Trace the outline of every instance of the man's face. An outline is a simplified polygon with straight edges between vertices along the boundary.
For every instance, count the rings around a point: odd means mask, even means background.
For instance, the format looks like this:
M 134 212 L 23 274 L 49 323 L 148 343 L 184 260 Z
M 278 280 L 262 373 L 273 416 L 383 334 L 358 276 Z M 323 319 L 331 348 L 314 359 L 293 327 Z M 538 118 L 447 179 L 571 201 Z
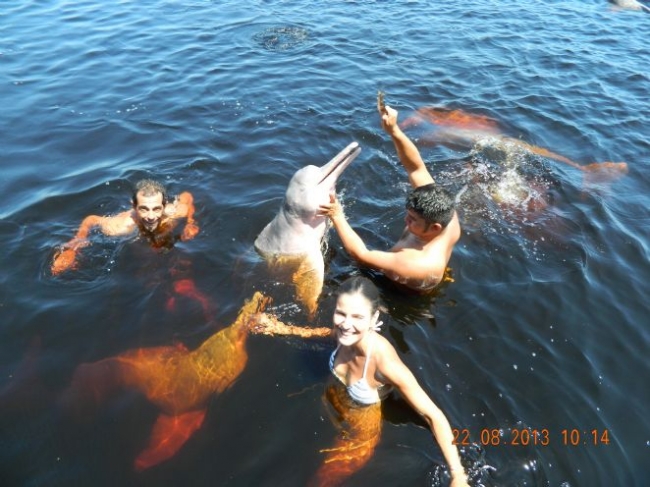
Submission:
M 151 196 L 144 196 L 141 191 L 136 194 L 136 204 L 135 208 L 136 216 L 140 223 L 147 231 L 152 232 L 156 230 L 159 226 L 164 212 L 163 197 L 162 193 L 157 193 Z
M 442 230 L 442 226 L 438 223 L 429 223 L 424 218 L 412 209 L 407 209 L 407 213 L 405 219 L 405 223 L 408 231 L 415 236 L 425 241 L 429 241 L 439 235 Z
M 428 229 L 429 225 L 424 218 L 412 209 L 407 209 L 405 220 L 406 226 L 409 232 L 416 236 L 420 236 Z

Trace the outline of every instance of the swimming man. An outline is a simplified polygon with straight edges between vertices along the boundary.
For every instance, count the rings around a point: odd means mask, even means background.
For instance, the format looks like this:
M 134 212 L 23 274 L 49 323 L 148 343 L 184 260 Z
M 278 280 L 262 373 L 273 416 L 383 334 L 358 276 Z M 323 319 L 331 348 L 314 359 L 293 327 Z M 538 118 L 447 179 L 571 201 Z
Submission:
M 97 228 L 105 235 L 110 236 L 125 236 L 132 235 L 137 232 L 149 241 L 154 248 L 170 247 L 179 239 L 184 241 L 193 239 L 199 232 L 199 228 L 194 219 L 195 208 L 193 202 L 193 196 L 188 192 L 183 192 L 173 201 L 169 202 L 165 187 L 160 182 L 146 179 L 138 182 L 135 186 L 132 197 L 133 208 L 113 216 L 104 216 L 90 215 L 83 220 L 74 238 L 62 246 L 62 250 L 56 254 L 51 267 L 52 274 L 57 275 L 76 266 L 77 251 L 90 244 L 88 238 L 92 229 Z M 186 224 L 180 236 L 174 234 L 174 230 L 182 218 L 186 218 Z
M 331 195 L 329 204 L 320 206 L 321 213 L 330 217 L 345 249 L 356 261 L 365 266 L 382 272 L 390 279 L 412 290 L 423 293 L 433 290 L 442 280 L 454 246 L 460 237 L 461 231 L 453 197 L 446 191 L 436 185 L 434 179 L 428 171 L 415 144 L 407 137 L 397 124 L 397 111 L 388 106 L 380 107 L 380 114 L 384 131 L 391 136 L 399 159 L 407 172 L 412 188 L 407 196 L 405 221 L 406 227 L 401 237 L 389 251 L 370 250 L 349 224 L 335 195 Z

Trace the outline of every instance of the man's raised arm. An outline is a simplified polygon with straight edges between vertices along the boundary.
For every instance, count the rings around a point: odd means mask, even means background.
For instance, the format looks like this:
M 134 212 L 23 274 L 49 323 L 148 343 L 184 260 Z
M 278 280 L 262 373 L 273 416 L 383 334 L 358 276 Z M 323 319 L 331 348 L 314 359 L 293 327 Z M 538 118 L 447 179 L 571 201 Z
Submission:
M 398 112 L 389 106 L 385 106 L 382 112 L 380 111 L 382 126 L 385 132 L 391 136 L 399 159 L 407 172 L 411 185 L 415 188 L 435 182 L 433 178 L 427 169 L 416 146 L 399 127 L 397 121 Z

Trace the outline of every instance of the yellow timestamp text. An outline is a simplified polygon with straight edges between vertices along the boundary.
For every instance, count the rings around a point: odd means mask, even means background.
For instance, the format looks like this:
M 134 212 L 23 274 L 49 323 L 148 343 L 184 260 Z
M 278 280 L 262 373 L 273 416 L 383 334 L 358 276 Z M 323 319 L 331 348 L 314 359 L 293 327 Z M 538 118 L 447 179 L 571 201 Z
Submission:
M 549 428 L 534 429 L 526 428 L 515 428 L 506 430 L 501 428 L 482 428 L 478 435 L 478 442 L 484 446 L 548 446 L 552 444 L 575 447 L 580 446 L 590 446 L 610 445 L 610 432 L 606 429 L 583 430 L 575 428 L 563 429 L 553 434 Z M 466 446 L 475 443 L 471 440 L 473 436 L 468 428 L 453 428 L 453 445 Z

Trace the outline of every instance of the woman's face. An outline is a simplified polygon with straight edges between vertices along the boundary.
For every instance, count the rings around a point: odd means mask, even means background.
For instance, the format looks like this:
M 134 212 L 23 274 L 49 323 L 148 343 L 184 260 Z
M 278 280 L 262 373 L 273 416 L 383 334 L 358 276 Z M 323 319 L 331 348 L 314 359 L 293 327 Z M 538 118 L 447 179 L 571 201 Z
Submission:
M 349 346 L 357 343 L 364 338 L 375 325 L 379 314 L 378 310 L 373 313 L 371 303 L 366 297 L 359 293 L 347 293 L 339 296 L 337 300 L 336 307 L 334 311 L 333 322 L 336 337 L 340 345 Z

